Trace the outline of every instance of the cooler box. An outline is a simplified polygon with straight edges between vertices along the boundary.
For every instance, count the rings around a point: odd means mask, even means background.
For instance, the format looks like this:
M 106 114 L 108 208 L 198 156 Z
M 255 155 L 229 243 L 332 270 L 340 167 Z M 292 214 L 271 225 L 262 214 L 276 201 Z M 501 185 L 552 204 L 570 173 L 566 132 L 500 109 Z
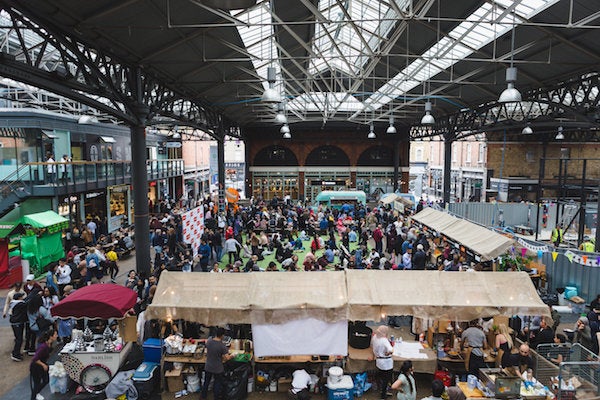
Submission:
M 161 360 L 162 348 L 162 339 L 151 338 L 144 341 L 143 345 L 144 361 L 147 362 L 155 363 L 159 364 Z
M 158 386 L 160 376 L 158 363 L 150 362 L 145 361 L 136 369 L 132 378 L 133 381 L 138 393 L 138 398 L 144 400 L 149 398 Z
M 565 287 L 565 291 L 564 293 L 567 300 L 572 298 L 573 297 L 578 295 L 578 291 L 576 287 L 571 286 L 567 286 Z
M 342 375 L 340 382 L 331 382 L 328 378 L 327 388 L 328 386 L 328 400 L 353 400 L 354 395 L 353 391 L 354 385 L 352 378 L 348 375 Z

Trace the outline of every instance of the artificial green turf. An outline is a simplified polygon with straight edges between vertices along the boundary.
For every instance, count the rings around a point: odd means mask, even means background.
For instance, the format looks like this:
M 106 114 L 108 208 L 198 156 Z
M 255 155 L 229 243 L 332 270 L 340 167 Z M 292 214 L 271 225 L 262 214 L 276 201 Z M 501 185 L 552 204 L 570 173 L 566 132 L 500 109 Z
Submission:
M 310 245 L 312 241 L 312 237 L 308 240 L 303 242 L 303 250 L 297 250 L 293 253 L 298 256 L 298 261 L 297 266 L 298 270 L 303 270 L 302 264 L 306 255 L 310 250 Z M 261 269 L 265 270 L 271 261 L 275 262 L 279 270 L 283 270 L 280 263 L 275 258 L 275 250 L 272 254 L 265 256 L 265 259 L 257 262 Z M 223 270 L 228 263 L 229 256 L 225 253 L 223 253 L 221 261 L 219 263 L 220 268 Z M 326 269 L 331 270 L 335 269 L 335 265 L 340 263 L 339 257 L 336 255 L 333 263 L 329 264 Z M 358 248 L 358 242 L 351 242 L 348 250 L 351 252 L 357 248 Z M 316 259 L 324 253 L 325 249 L 323 248 L 316 251 L 314 254 Z M 242 270 L 249 258 L 245 257 L 242 257 Z M 339 247 L 341 243 L 340 237 L 336 233 L 336 243 Z M 329 239 L 329 235 L 321 235 L 321 236 L 325 242 Z M 243 237 L 244 243 L 247 241 L 246 235 L 244 232 Z M 239 253 L 243 255 L 243 252 Z

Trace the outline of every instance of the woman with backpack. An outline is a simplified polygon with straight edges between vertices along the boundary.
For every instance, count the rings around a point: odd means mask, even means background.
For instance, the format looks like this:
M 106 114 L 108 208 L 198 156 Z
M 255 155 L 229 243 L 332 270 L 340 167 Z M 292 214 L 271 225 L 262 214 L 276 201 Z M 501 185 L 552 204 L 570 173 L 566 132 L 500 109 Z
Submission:
M 43 336 L 44 332 L 52 328 L 53 330 L 54 319 L 51 315 L 49 310 L 43 307 L 43 301 L 41 296 L 39 293 L 36 295 L 32 295 L 31 299 L 28 302 L 27 312 L 30 330 L 30 334 L 38 339 Z M 34 349 L 29 349 L 28 353 L 32 356 L 35 352 Z
M 11 359 L 16 362 L 19 362 L 23 360 L 23 356 L 21 353 L 21 347 L 23 343 L 23 335 L 26 324 L 28 320 L 27 315 L 27 305 L 24 301 L 25 293 L 20 290 L 12 295 L 12 299 L 7 304 L 9 307 L 10 323 L 15 339 L 14 346 L 11 355 Z

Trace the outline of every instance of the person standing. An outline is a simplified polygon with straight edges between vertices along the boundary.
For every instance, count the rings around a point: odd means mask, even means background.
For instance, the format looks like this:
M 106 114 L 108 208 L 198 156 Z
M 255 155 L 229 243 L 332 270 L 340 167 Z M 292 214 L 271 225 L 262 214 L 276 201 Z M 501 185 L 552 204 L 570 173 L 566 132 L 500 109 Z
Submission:
M 462 333 L 461 338 L 462 339 L 461 348 L 464 348 L 467 344 L 471 351 L 468 357 L 468 373 L 473 375 L 478 376 L 479 369 L 485 367 L 483 349 L 486 348 L 486 337 L 482 329 L 477 326 L 478 322 L 476 319 L 469 322 L 469 327 Z
M 555 247 L 558 248 L 559 246 L 563 241 L 564 231 L 562 227 L 562 224 L 558 224 L 552 231 L 551 236 L 551 240 Z
M 375 229 L 372 234 L 373 239 L 375 243 L 375 249 L 377 253 L 383 256 L 383 236 L 382 227 L 379 223 Z
M 211 255 L 211 251 L 210 247 L 207 243 L 206 239 L 202 237 L 201 242 L 201 243 L 198 249 L 198 255 L 200 259 L 199 263 L 201 268 L 201 272 L 208 272 L 208 266 Z
M 10 302 L 13 300 L 16 293 L 23 293 L 25 296 L 25 291 L 23 290 L 23 286 L 22 282 L 17 282 L 12 285 L 10 290 L 8 292 L 5 301 L 3 311 L 3 318 L 7 318 L 6 317 L 11 315 L 9 305 L 10 307 Z
M 66 258 L 60 258 L 58 266 L 56 272 L 57 281 L 59 290 L 59 295 L 62 296 L 64 292 L 64 286 L 71 284 L 71 278 L 72 268 L 67 262 Z
M 376 360 L 377 376 L 377 381 L 380 389 L 381 399 L 385 399 L 387 395 L 388 384 L 391 383 L 393 368 L 393 359 L 392 361 L 393 348 L 388 338 L 389 327 L 381 324 L 376 330 L 371 342 L 372 351 Z
M 30 366 L 31 400 L 44 400 L 44 397 L 40 393 L 43 388 L 48 384 L 49 380 L 48 369 L 49 371 L 48 360 L 51 352 L 52 344 L 57 340 L 57 333 L 52 327 L 42 334 L 39 341 L 39 345 L 31 361 Z
M 62 157 L 60 167 L 59 165 L 60 175 L 60 179 L 62 183 L 66 184 L 68 181 L 68 168 L 67 164 L 71 161 L 68 156 L 65 153 Z
M 46 159 L 47 167 L 47 176 L 48 182 L 53 185 L 56 181 L 56 163 L 54 159 L 54 157 L 52 153 L 48 153 L 47 160 Z
M 214 379 L 213 392 L 214 390 L 214 399 L 224 399 L 224 367 L 223 362 L 231 359 L 233 355 L 229 354 L 229 350 L 222 341 L 225 331 L 221 326 L 216 329 L 216 336 L 206 341 L 206 354 L 205 375 L 200 398 L 203 399 L 207 399 L 209 386 L 212 379 Z
M 398 400 L 416 400 L 416 385 L 413 373 L 414 373 L 414 369 L 411 360 L 405 360 L 400 369 L 400 374 L 397 380 L 392 384 L 391 388 L 398 391 L 397 396 Z
M 27 311 L 27 305 L 24 301 L 25 293 L 21 291 L 15 293 L 11 298 L 9 306 L 10 323 L 12 328 L 15 340 L 14 346 L 11 355 L 11 359 L 16 362 L 19 362 L 23 360 L 23 356 L 21 352 L 21 348 L 23 343 L 23 336 L 26 324 L 28 320 Z

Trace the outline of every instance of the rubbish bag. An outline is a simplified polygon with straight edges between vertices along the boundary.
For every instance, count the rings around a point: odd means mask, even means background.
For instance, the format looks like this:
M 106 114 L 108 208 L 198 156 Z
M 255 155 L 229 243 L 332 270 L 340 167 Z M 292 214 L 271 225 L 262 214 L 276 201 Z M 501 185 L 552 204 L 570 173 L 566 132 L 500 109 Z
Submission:
M 232 364 L 228 363 L 227 368 L 224 374 L 224 398 L 228 400 L 245 400 L 248 395 L 247 388 L 248 390 L 248 380 L 250 368 L 249 363 L 234 363 Z
M 49 384 L 51 393 L 59 393 L 64 394 L 67 392 L 69 379 L 66 371 L 63 364 L 59 361 L 49 367 Z

